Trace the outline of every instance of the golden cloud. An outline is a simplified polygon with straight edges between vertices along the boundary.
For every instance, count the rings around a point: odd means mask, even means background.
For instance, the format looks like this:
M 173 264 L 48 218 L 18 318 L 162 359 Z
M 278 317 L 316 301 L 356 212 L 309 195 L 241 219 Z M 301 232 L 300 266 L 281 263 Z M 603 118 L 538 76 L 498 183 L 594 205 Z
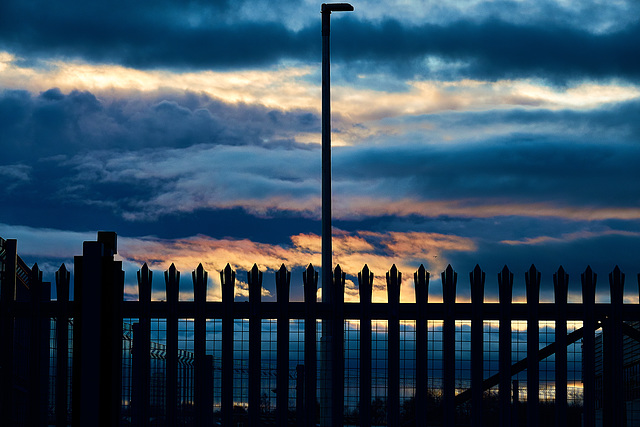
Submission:
M 215 300 L 220 299 L 220 282 L 218 273 L 228 262 L 234 270 L 250 270 L 255 262 L 261 270 L 275 271 L 284 263 L 288 269 L 307 266 L 311 263 L 316 267 L 321 267 L 321 237 L 313 234 L 300 234 L 291 237 L 292 246 L 284 246 L 255 242 L 248 240 L 215 239 L 201 235 L 183 239 L 131 238 L 120 237 L 119 254 L 127 262 L 140 265 L 146 261 L 150 268 L 165 270 L 173 262 L 180 271 L 191 272 L 201 263 L 209 272 L 209 277 L 213 285 L 209 287 L 208 298 Z M 421 263 L 439 272 L 446 267 L 446 253 L 454 251 L 475 251 L 476 246 L 473 240 L 463 237 L 433 233 L 409 232 L 374 233 L 370 232 L 345 232 L 337 229 L 334 234 L 334 264 L 339 265 L 348 276 L 345 285 L 345 301 L 359 301 L 357 275 L 366 263 L 374 274 L 372 299 L 376 302 L 386 302 L 386 273 L 394 263 L 404 276 L 400 299 L 404 302 L 414 301 L 412 274 Z M 236 278 L 236 296 L 248 296 L 248 285 Z
M 300 64 L 284 64 L 266 69 L 219 71 L 184 72 L 161 70 L 139 70 L 116 65 L 96 65 L 78 61 L 55 60 L 46 62 L 46 67 L 31 67 L 21 65 L 15 55 L 0 50 L 0 86 L 8 88 L 18 88 L 38 92 L 57 87 L 64 91 L 76 89 L 115 95 L 120 92 L 189 91 L 207 94 L 228 103 L 258 104 L 283 110 L 300 109 L 320 111 L 321 86 L 308 78 L 314 71 L 314 67 Z M 446 81 L 407 81 L 408 90 L 400 92 L 336 85 L 332 95 L 332 109 L 343 132 L 336 134 L 335 145 L 354 144 L 373 131 L 352 127 L 347 123 L 364 123 L 383 132 L 394 132 L 387 125 L 374 123 L 382 119 L 455 110 L 477 111 L 516 106 L 528 107 L 532 105 L 551 109 L 574 108 L 591 108 L 607 103 L 625 101 L 640 97 L 640 89 L 615 83 L 603 84 L 585 83 L 569 88 L 551 88 L 531 79 L 523 80 L 480 81 L 476 80 Z M 307 135 L 301 135 L 302 140 L 320 142 Z

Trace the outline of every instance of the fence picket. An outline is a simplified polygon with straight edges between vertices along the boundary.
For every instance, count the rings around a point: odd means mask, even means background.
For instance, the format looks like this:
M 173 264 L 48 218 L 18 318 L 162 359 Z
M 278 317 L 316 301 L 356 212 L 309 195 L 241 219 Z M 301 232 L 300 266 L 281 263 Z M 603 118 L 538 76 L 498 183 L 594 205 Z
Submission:
M 372 340 L 371 311 L 372 291 L 374 274 L 369 269 L 368 265 L 365 264 L 362 270 L 358 275 L 360 303 L 360 399 L 359 409 L 360 413 L 360 426 L 367 427 L 371 425 L 371 413 L 372 359 Z
M 388 303 L 388 333 L 387 337 L 388 341 L 388 366 L 387 375 L 388 379 L 387 408 L 387 419 L 388 425 L 395 426 L 400 424 L 400 336 L 399 312 L 400 300 L 400 291 L 402 275 L 394 264 L 386 276 L 387 281 Z
M 29 386 L 28 417 L 32 426 L 47 424 L 47 413 L 41 409 L 48 406 L 48 385 L 50 322 L 48 317 L 43 317 L 41 311 L 42 303 L 50 301 L 50 283 L 42 281 L 42 272 L 36 263 L 31 269 L 29 282 L 31 291 L 30 312 L 30 323 Z
M 443 408 L 444 412 L 443 417 L 443 425 L 446 427 L 453 427 L 455 424 L 455 362 L 456 358 L 455 345 L 455 304 L 456 294 L 457 274 L 449 264 L 446 269 L 441 275 L 442 281 L 444 310 L 443 329 Z
M 421 263 L 419 268 L 414 274 L 414 280 L 415 296 L 417 308 L 416 331 L 416 390 L 415 394 L 416 420 L 416 424 L 423 426 L 427 424 L 428 404 L 428 372 L 427 368 L 428 362 L 428 312 L 427 312 L 429 292 L 429 273 Z
M 604 323 L 603 341 L 603 425 L 625 426 L 624 414 L 625 412 L 623 382 L 623 353 L 622 318 L 624 286 L 625 276 L 616 265 L 614 269 L 609 275 L 610 301 L 610 311 Z
M 537 357 L 539 349 L 539 301 L 541 274 L 533 264 L 525 275 L 527 302 L 527 358 L 528 362 L 527 367 L 527 425 L 530 427 L 537 427 L 539 424 L 539 363 Z
M 305 344 L 304 357 L 305 367 L 304 371 L 305 383 L 305 425 L 316 426 L 317 380 L 317 365 L 318 367 L 317 354 L 317 294 L 318 272 L 314 269 L 311 263 L 303 273 L 304 298 L 305 306 Z
M 290 278 L 291 274 L 286 268 L 283 263 L 275 276 L 276 280 L 277 314 L 277 342 L 276 346 L 277 350 L 276 399 L 276 421 L 277 425 L 286 425 L 288 414 L 289 378 L 289 328 L 290 330 L 288 310 Z
M 56 377 L 55 402 L 56 422 L 56 427 L 66 427 L 69 421 L 67 416 L 68 410 L 67 386 L 68 380 L 68 355 L 69 311 L 69 303 L 70 273 L 63 263 L 55 274 L 57 300 L 58 304 L 58 308 L 56 316 L 56 348 L 57 354 Z
M 475 427 L 483 426 L 482 405 L 483 388 L 482 390 L 483 374 L 483 312 L 484 296 L 485 274 L 477 264 L 474 269 L 470 274 L 471 301 L 472 305 L 471 334 L 471 371 L 472 409 L 471 425 Z
M 597 280 L 597 274 L 594 273 L 588 265 L 585 271 L 581 276 L 582 289 L 583 325 L 584 334 L 582 350 L 583 362 L 585 366 L 595 366 L 595 332 L 596 328 L 595 313 L 595 288 Z M 595 427 L 595 373 L 593 369 L 585 369 L 583 375 L 583 413 L 584 427 Z
M 167 354 L 166 367 L 167 370 L 165 382 L 166 386 L 166 407 L 167 425 L 172 426 L 177 425 L 178 385 L 178 311 L 179 289 L 180 273 L 172 262 L 168 270 L 164 272 L 167 304 L 167 317 L 166 321 L 167 335 L 166 350 Z
M 234 323 L 233 306 L 235 291 L 235 273 L 228 263 L 224 270 L 220 272 L 222 295 L 222 359 L 221 363 L 222 375 L 222 384 L 221 407 L 222 423 L 223 427 L 231 427 L 233 418 L 233 379 L 234 365 L 233 350 L 234 342 L 233 338 L 234 334 Z
M 150 413 L 150 329 L 151 315 L 150 311 L 152 280 L 152 273 L 145 263 L 137 273 L 140 314 L 138 321 L 137 327 L 134 327 L 134 337 L 133 341 L 134 345 L 133 360 L 133 390 L 135 394 L 132 397 L 132 404 L 134 409 L 135 419 L 134 423 L 143 427 L 149 425 Z
M 332 373 L 331 377 L 332 383 L 331 403 L 332 411 L 331 421 L 333 426 L 342 426 L 344 417 L 344 338 L 344 291 L 346 275 L 338 264 L 334 271 L 331 303 L 333 312 L 332 319 L 332 334 L 333 340 L 330 344 Z
M 511 359 L 511 314 L 513 275 L 505 265 L 502 271 L 498 275 L 499 297 L 500 314 L 499 323 L 499 369 L 500 375 L 499 386 L 500 418 L 500 427 L 506 427 L 511 425 L 511 372 L 510 374 L 512 360 Z
M 259 271 L 258 267 L 255 263 L 252 268 L 247 274 L 247 281 L 249 288 L 249 303 L 250 307 L 249 322 L 249 382 L 248 399 L 249 403 L 248 414 L 249 423 L 253 425 L 258 425 L 260 418 L 260 391 L 261 369 L 261 316 L 260 309 L 263 273 Z
M 555 300 L 554 301 L 556 318 L 555 319 L 555 339 L 556 347 L 555 370 L 555 423 L 557 427 L 567 426 L 567 312 L 568 286 L 569 276 L 565 272 L 561 265 L 557 272 L 553 275 Z

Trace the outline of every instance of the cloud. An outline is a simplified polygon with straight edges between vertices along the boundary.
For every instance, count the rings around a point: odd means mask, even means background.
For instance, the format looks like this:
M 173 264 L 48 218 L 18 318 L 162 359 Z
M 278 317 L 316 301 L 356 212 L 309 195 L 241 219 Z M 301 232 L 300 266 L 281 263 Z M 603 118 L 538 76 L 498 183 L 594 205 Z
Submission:
M 26 256 L 36 258 L 48 258 L 72 260 L 74 255 L 82 252 L 82 241 L 95 239 L 95 232 L 90 233 L 73 231 L 44 228 L 36 228 L 28 226 L 18 225 L 12 225 L 0 223 L 0 237 L 7 239 L 18 239 L 18 253 L 22 256 Z
M 427 147 L 357 148 L 335 152 L 334 217 L 344 219 L 396 215 L 481 217 L 504 216 L 559 217 L 578 220 L 639 219 L 640 215 L 631 190 L 637 177 L 633 165 L 640 155 L 635 148 L 613 150 L 606 147 L 573 147 L 569 145 L 536 143 L 510 146 L 466 147 L 462 152 L 458 150 L 448 152 Z M 132 220 L 148 220 L 175 212 L 193 212 L 203 209 L 226 209 L 241 208 L 260 217 L 289 212 L 318 219 L 320 210 L 319 161 L 316 150 L 276 150 L 264 148 L 195 146 L 188 149 L 161 150 L 140 160 L 138 153 L 106 153 L 78 156 L 68 163 L 78 172 L 73 180 L 83 187 L 72 186 L 69 191 L 90 201 L 113 200 L 121 214 Z M 123 186 L 130 186 L 129 197 L 119 192 L 117 199 L 108 193 Z M 590 170 L 582 166 L 599 163 L 597 168 Z M 147 189 L 146 193 L 131 190 L 136 188 Z M 455 168 L 456 174 L 447 173 Z
M 506 264 L 514 273 L 514 301 L 524 299 L 524 274 L 533 263 L 542 272 L 541 301 L 553 301 L 552 275 L 561 264 L 570 276 L 570 301 L 580 301 L 580 275 L 589 264 L 599 275 L 598 289 L 599 301 L 608 299 L 607 274 L 617 265 L 630 276 L 624 298 L 630 301 L 637 301 L 637 289 L 634 284 L 637 262 L 635 255 L 640 233 L 614 229 L 600 230 L 593 228 L 554 237 L 550 233 L 540 238 L 523 239 L 522 244 L 497 240 L 498 232 L 508 232 L 514 228 L 505 223 L 496 225 L 483 237 L 464 237 L 459 234 L 409 231 L 405 232 L 334 231 L 334 260 L 347 274 L 346 301 L 358 301 L 357 274 L 366 264 L 375 275 L 373 285 L 373 301 L 386 302 L 386 273 L 394 263 L 403 275 L 400 300 L 408 303 L 414 301 L 413 272 L 423 263 L 431 273 L 430 300 L 436 302 L 441 299 L 440 274 L 450 263 L 459 274 L 457 296 L 462 302 L 469 297 L 469 286 L 465 276 L 478 263 L 487 274 L 485 287 L 487 300 L 495 301 L 497 297 L 497 274 Z M 308 232 L 290 236 L 289 244 L 277 244 L 230 238 L 218 239 L 203 235 L 173 239 L 139 236 L 118 236 L 118 257 L 124 264 L 127 296 L 137 296 L 135 273 L 145 262 L 155 271 L 154 298 L 164 299 L 162 272 L 174 263 L 182 273 L 181 298 L 192 298 L 190 274 L 201 262 L 209 272 L 208 299 L 220 299 L 219 272 L 228 262 L 237 273 L 236 296 L 246 297 L 245 273 L 256 263 L 265 274 L 262 295 L 267 298 L 274 297 L 273 274 L 284 263 L 292 273 L 292 297 L 300 299 L 302 270 L 312 263 L 317 270 L 320 266 L 320 236 Z M 30 265 L 36 262 L 45 272 L 45 280 L 53 281 L 53 274 L 62 261 L 73 270 L 73 256 L 82 253 L 82 241 L 95 240 L 95 233 L 81 233 L 69 231 L 0 224 L 0 237 L 18 239 L 18 252 Z
M 294 135 L 298 132 L 310 132 L 319 130 L 319 119 L 315 113 L 299 110 L 286 111 L 255 105 L 240 104 L 230 105 L 205 95 L 186 93 L 175 94 L 165 93 L 150 97 L 99 98 L 90 92 L 74 90 L 67 94 L 54 87 L 36 96 L 21 90 L 7 90 L 0 93 L 0 128 L 3 136 L 0 146 L 4 154 L 2 162 L 11 162 L 19 158 L 30 157 L 42 157 L 82 153 L 91 150 L 114 148 L 121 150 L 150 149 L 169 146 L 184 147 L 199 144 L 295 146 Z
M 582 239 L 588 239 L 603 236 L 610 236 L 615 235 L 633 237 L 640 237 L 640 233 L 636 232 L 620 230 L 607 230 L 598 232 L 586 231 L 564 234 L 560 237 L 546 236 L 530 237 L 519 240 L 504 240 L 500 243 L 513 246 L 518 245 L 539 245 L 551 243 L 564 243 Z
M 637 81 L 639 67 L 635 47 L 640 25 L 629 22 L 629 11 L 638 8 L 628 3 L 602 13 L 603 7 L 586 8 L 590 21 L 582 14 L 581 22 L 597 22 L 593 28 L 576 25 L 578 13 L 567 12 L 568 8 L 549 2 L 539 7 L 516 6 L 513 2 L 499 2 L 500 6 L 471 6 L 476 13 L 464 13 L 462 8 L 442 8 L 437 22 L 405 20 L 409 12 L 397 16 L 381 13 L 387 19 L 364 15 L 348 14 L 333 31 L 340 41 L 335 46 L 334 55 L 337 60 L 363 64 L 363 69 L 382 68 L 398 75 L 446 78 L 452 75 L 493 80 L 539 76 L 561 84 L 575 80 L 619 78 Z M 229 15 L 214 6 L 166 2 L 149 10 L 147 5 L 109 5 L 99 2 L 87 4 L 69 0 L 53 8 L 47 3 L 8 2 L 3 9 L 0 21 L 0 45 L 13 53 L 27 57 L 43 56 L 82 59 L 95 63 L 123 65 L 143 69 L 221 69 L 269 66 L 289 60 L 319 61 L 320 21 L 317 13 L 303 13 L 307 20 L 302 22 L 286 19 L 289 14 L 273 15 L 273 6 L 259 3 Z M 442 70 L 428 65 L 428 58 L 450 64 Z M 519 17 L 527 11 L 528 20 Z M 555 15 L 548 8 L 561 12 Z
M 89 92 L 71 91 L 68 95 L 52 88 L 36 96 L 23 91 L 5 91 L 0 99 L 2 130 L 3 174 L 10 174 L 12 191 L 0 191 L 0 198 L 10 201 L 16 214 L 30 207 L 35 199 L 57 211 L 89 206 L 105 215 L 143 222 L 155 221 L 168 215 L 205 211 L 239 209 L 262 218 L 283 215 L 315 219 L 320 217 L 320 158 L 318 145 L 297 142 L 297 136 L 318 131 L 317 115 L 304 110 L 283 111 L 252 105 L 223 103 L 206 95 L 167 93 L 140 98 L 100 98 Z M 485 218 L 495 216 L 560 217 L 574 220 L 637 219 L 637 163 L 640 159 L 638 116 L 640 102 L 633 100 L 582 110 L 519 109 L 434 114 L 412 118 L 434 128 L 421 134 L 410 129 L 403 134 L 379 135 L 375 141 L 333 148 L 334 216 L 347 220 L 394 215 L 404 216 Z M 456 141 L 438 141 L 446 132 L 461 133 Z
M 263 271 L 275 272 L 284 263 L 288 269 L 304 269 L 310 264 L 320 268 L 320 236 L 309 234 L 291 236 L 291 245 L 277 245 L 255 242 L 245 239 L 215 239 L 202 235 L 178 239 L 161 239 L 150 237 L 119 237 L 119 255 L 129 266 L 141 265 L 146 262 L 150 268 L 164 270 L 172 263 L 181 271 L 192 271 L 200 262 L 209 272 L 211 298 L 220 298 L 218 273 L 228 262 L 235 271 L 249 271 L 255 263 Z M 402 294 L 403 301 L 414 299 L 411 274 L 422 263 L 437 269 L 444 269 L 447 255 L 457 251 L 474 251 L 475 246 L 472 240 L 451 235 L 442 235 L 435 233 L 394 233 L 346 232 L 337 230 L 334 236 L 334 264 L 339 264 L 349 277 L 346 287 L 347 301 L 359 299 L 355 278 L 365 264 L 376 274 L 374 284 L 374 301 L 386 301 L 386 287 L 385 274 L 394 262 L 406 274 Z M 240 280 L 236 287 L 236 295 L 246 297 L 247 285 Z M 412 253 L 407 244 L 411 241 L 417 250 Z M 135 295 L 135 285 L 130 285 L 130 293 Z M 271 295 L 268 290 L 263 290 L 263 296 Z M 422 260 L 421 256 L 430 256 Z M 293 281 L 300 283 L 298 278 Z
M 31 178 L 30 173 L 32 168 L 27 165 L 0 165 L 0 179 L 5 182 L 5 190 L 10 193 L 21 183 L 28 182 Z

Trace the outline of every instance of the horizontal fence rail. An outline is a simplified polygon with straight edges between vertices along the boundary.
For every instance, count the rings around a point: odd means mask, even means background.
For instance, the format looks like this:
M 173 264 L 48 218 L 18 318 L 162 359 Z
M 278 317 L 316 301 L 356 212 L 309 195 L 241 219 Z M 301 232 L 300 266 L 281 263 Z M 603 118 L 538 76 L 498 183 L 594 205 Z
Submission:
M 429 302 L 430 273 L 422 266 L 414 273 L 415 303 L 400 303 L 403 275 L 393 265 L 386 275 L 388 303 L 372 303 L 373 274 L 366 265 L 357 275 L 359 295 L 357 304 L 339 297 L 330 304 L 317 301 L 318 271 L 310 264 L 303 273 L 304 302 L 289 301 L 291 274 L 284 265 L 276 272 L 276 302 L 261 301 L 263 274 L 255 264 L 244 276 L 249 289 L 249 301 L 234 301 L 237 272 L 228 265 L 220 272 L 222 301 L 206 301 L 208 274 L 200 264 L 190 277 L 194 291 L 193 301 L 179 301 L 180 272 L 172 264 L 164 274 L 166 301 L 151 301 L 153 274 L 145 263 L 137 274 L 139 300 L 125 301 L 123 264 L 113 258 L 117 251 L 116 233 L 99 232 L 97 242 L 84 242 L 83 255 L 75 257 L 73 274 L 74 296 L 70 299 L 70 273 L 63 264 L 55 275 L 57 301 L 51 301 L 51 284 L 43 281 L 37 264 L 30 268 L 18 257 L 16 240 L 0 240 L 0 375 L 1 419 L 12 425 L 44 426 L 191 425 L 351 425 L 536 426 L 544 424 L 597 426 L 640 425 L 640 305 L 623 302 L 625 276 L 617 266 L 608 276 L 610 303 L 596 303 L 596 274 L 588 266 L 581 276 L 582 303 L 567 303 L 569 276 L 561 267 L 553 274 L 554 303 L 539 302 L 541 275 L 533 265 L 525 274 L 526 304 L 512 303 L 514 274 L 506 267 L 497 275 L 499 302 L 484 301 L 486 275 L 478 265 L 469 275 L 471 303 L 456 303 L 458 275 L 450 265 L 441 274 L 442 302 Z M 334 269 L 332 284 L 344 295 L 345 275 L 339 265 Z M 329 382 L 338 377 L 338 386 Z

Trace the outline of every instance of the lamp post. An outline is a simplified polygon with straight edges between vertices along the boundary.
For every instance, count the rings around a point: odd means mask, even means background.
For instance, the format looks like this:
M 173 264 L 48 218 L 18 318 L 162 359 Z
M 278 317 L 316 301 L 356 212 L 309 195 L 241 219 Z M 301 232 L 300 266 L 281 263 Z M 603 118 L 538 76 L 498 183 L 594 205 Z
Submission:
M 322 21 L 322 245 L 321 249 L 322 255 L 322 295 L 323 303 L 330 303 L 335 300 L 333 296 L 332 275 L 332 236 L 331 213 L 331 123 L 330 100 L 330 16 L 332 12 L 353 11 L 353 6 L 347 3 L 330 3 L 321 5 Z M 330 417 L 332 425 L 342 425 L 342 421 L 335 411 L 331 411 L 330 405 L 340 405 L 340 410 L 343 405 L 340 399 L 336 399 L 335 393 L 331 396 L 331 390 L 335 390 L 336 374 L 332 368 L 332 364 L 328 363 L 332 358 L 328 355 L 333 352 L 332 339 L 332 326 L 330 322 L 323 321 L 322 333 L 323 337 L 321 345 L 325 347 L 321 352 L 322 358 L 320 362 L 324 365 L 325 373 L 333 372 L 333 375 L 325 376 L 325 380 L 332 377 L 332 381 L 324 386 L 321 395 L 321 406 L 322 422 L 324 426 Z M 339 340 L 343 337 L 334 337 Z M 333 416 L 328 415 L 333 412 Z

